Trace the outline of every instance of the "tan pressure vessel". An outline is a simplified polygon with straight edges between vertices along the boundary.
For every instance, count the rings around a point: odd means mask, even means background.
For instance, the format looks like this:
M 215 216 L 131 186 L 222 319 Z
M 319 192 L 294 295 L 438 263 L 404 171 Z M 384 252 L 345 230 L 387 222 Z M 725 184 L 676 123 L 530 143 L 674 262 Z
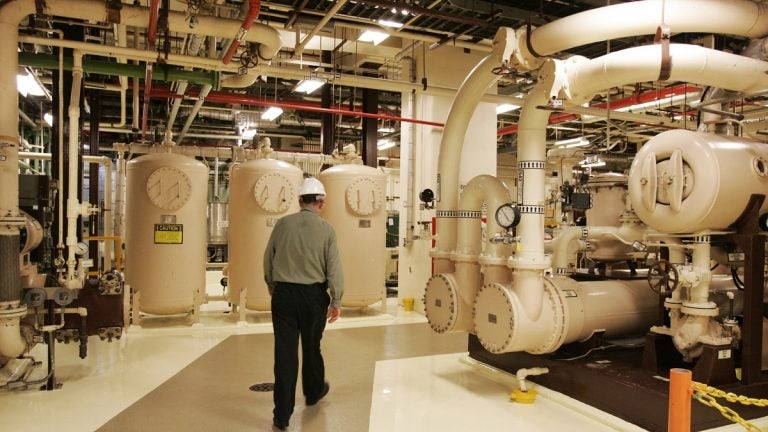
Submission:
M 661 232 L 672 233 L 693 233 L 705 230 L 723 230 L 729 228 L 745 210 L 751 195 L 768 193 L 768 146 L 764 143 L 740 138 L 683 130 L 672 130 L 660 134 L 649 140 L 636 155 L 630 170 L 629 193 L 632 205 L 639 218 L 649 226 Z M 768 212 L 768 199 L 762 205 L 759 214 Z
M 246 300 L 245 305 L 246 309 L 266 311 L 271 310 L 271 298 L 264 280 L 263 259 L 265 248 L 275 223 L 282 216 L 299 211 L 298 196 L 298 189 L 303 179 L 302 169 L 286 162 L 269 159 L 259 159 L 236 165 L 232 168 L 230 179 L 229 234 L 228 296 L 230 303 L 239 305 L 241 292 L 245 290 Z
M 159 315 L 166 315 L 192 312 L 195 304 L 195 294 L 205 289 L 207 231 L 206 216 L 208 169 L 205 164 L 187 156 L 168 153 L 159 153 L 139 157 L 127 163 L 126 206 L 126 280 L 139 295 L 139 307 L 142 312 Z
M 386 174 L 374 168 L 362 165 L 337 165 L 321 172 L 319 178 L 327 191 L 326 204 L 321 214 L 335 229 L 342 262 L 345 288 L 342 305 L 348 307 L 360 307 L 370 305 L 386 298 L 385 278 L 386 256 L 386 213 L 385 198 Z
M 627 176 L 616 173 L 604 173 L 591 178 L 586 186 L 590 193 L 592 206 L 586 211 L 587 227 L 617 227 L 621 226 L 620 217 L 626 208 L 627 192 Z M 620 261 L 632 259 L 633 248 L 616 239 L 601 238 L 591 240 L 594 250 L 587 253 L 590 259 L 601 262 Z

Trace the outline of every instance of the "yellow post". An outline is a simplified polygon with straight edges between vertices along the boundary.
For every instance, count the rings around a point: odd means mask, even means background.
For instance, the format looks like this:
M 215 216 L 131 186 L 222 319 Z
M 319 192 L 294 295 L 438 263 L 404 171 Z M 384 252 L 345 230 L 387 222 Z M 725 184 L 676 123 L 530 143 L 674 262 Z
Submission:
M 692 389 L 691 385 L 692 379 L 692 374 L 690 370 L 678 368 L 672 368 L 670 372 L 669 402 L 668 425 L 668 432 L 690 432 L 691 428 L 691 409 Z

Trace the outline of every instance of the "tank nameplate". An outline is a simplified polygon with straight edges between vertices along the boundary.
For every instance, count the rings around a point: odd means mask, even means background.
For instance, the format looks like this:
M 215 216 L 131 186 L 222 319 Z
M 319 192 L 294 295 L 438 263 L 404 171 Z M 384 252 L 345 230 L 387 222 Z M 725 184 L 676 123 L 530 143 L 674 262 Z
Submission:
M 154 244 L 183 244 L 183 224 L 154 224 Z
M 358 228 L 370 228 L 371 226 L 371 220 L 369 219 L 360 219 L 360 221 L 357 225 Z
M 287 211 L 294 198 L 294 189 L 289 179 L 283 175 L 277 172 L 271 172 L 260 177 L 254 187 L 254 196 L 259 207 L 266 212 L 271 213 L 281 213 Z
M 359 177 L 352 182 L 348 187 L 346 193 L 347 204 L 354 213 L 361 216 L 368 216 L 372 215 L 378 211 L 383 207 L 384 194 L 380 186 L 371 179 L 363 177 Z
M 150 174 L 146 183 L 146 188 L 147 194 L 151 202 L 156 206 L 164 210 L 177 210 L 183 207 L 190 198 L 192 186 L 189 177 L 182 171 L 174 167 L 167 166 L 159 168 Z

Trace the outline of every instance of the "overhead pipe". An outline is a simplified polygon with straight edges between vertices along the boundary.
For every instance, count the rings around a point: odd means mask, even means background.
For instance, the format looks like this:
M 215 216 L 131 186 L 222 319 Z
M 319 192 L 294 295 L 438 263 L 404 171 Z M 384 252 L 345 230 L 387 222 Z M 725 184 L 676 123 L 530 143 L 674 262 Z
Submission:
M 653 34 L 662 23 L 675 33 L 691 32 L 735 35 L 750 38 L 760 38 L 768 36 L 768 5 L 747 0 L 676 0 L 672 1 L 660 0 L 641 0 L 592 9 L 562 18 L 534 29 L 522 28 L 518 30 L 518 36 L 521 42 L 516 54 L 516 60 L 520 67 L 526 69 L 534 69 L 540 66 L 546 56 L 572 48 L 606 40 Z
M 254 21 L 258 18 L 260 11 L 260 0 L 249 0 L 249 7 L 248 12 L 242 24 L 235 37 L 231 42 L 227 50 L 222 59 L 223 64 L 228 64 L 242 42 L 245 36 L 252 26 Z
M 209 85 L 205 85 L 201 90 L 195 103 L 189 115 L 188 116 L 184 126 L 179 134 L 177 138 L 177 145 L 181 145 L 182 140 L 184 139 L 185 135 L 189 130 L 198 112 L 202 107 L 208 95 L 212 88 L 213 87 Z
M 331 7 L 316 25 L 301 41 L 296 44 L 293 55 L 295 57 L 300 57 L 309 41 L 324 27 L 331 18 L 346 4 L 348 0 L 337 0 L 335 4 Z
M 149 108 L 151 99 L 151 95 L 153 68 L 153 62 L 147 62 L 145 72 L 145 81 L 142 117 L 141 140 L 145 139 L 146 129 L 148 124 Z M 147 39 L 147 45 L 146 49 L 154 54 L 156 51 L 156 40 L 159 15 L 160 0 L 150 0 L 150 16 L 146 39 Z
M 186 92 L 188 85 L 188 80 L 182 80 L 177 83 L 176 95 L 180 97 L 175 98 L 172 105 L 171 111 L 169 114 L 166 124 L 166 129 L 172 131 L 174 126 L 177 114 L 183 97 Z M 189 41 L 188 48 L 186 53 L 187 55 L 196 56 L 201 48 L 204 37 L 199 35 L 193 35 Z

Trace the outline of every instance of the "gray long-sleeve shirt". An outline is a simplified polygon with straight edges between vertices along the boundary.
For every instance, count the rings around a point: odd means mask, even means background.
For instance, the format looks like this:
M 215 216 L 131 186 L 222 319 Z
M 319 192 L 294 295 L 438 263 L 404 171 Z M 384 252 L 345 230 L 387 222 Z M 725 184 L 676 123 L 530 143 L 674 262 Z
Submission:
M 272 232 L 264 254 L 264 276 L 270 292 L 274 290 L 276 282 L 303 284 L 328 283 L 331 295 L 331 306 L 340 308 L 344 288 L 342 268 L 334 229 L 311 208 L 302 208 L 299 212 L 279 219 Z

